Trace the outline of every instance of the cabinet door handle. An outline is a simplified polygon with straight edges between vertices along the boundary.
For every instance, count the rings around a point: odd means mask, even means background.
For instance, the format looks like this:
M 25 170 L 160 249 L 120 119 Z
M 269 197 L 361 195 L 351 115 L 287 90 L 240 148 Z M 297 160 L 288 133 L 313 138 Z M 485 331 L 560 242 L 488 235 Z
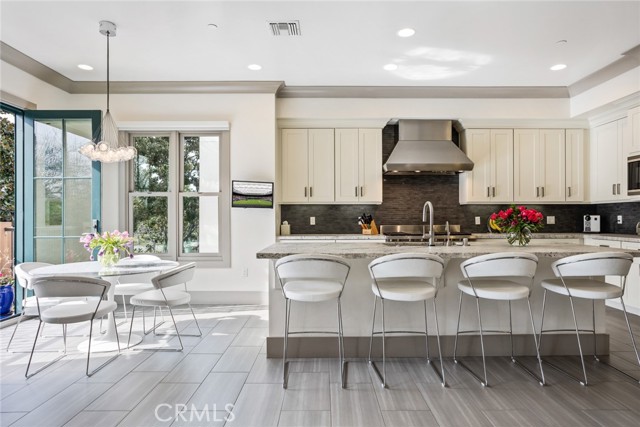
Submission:
M 571 187 L 567 187 L 568 193 L 568 197 L 571 197 Z
M 356 185 L 355 190 L 355 197 L 358 197 L 358 188 Z
M 536 197 L 539 197 L 540 195 L 540 187 L 536 187 Z
M 496 192 L 495 187 L 492 187 L 492 197 L 495 197 L 496 196 Z
M 616 195 L 616 186 L 617 185 L 613 184 L 612 189 L 612 194 L 615 195 Z
M 490 187 L 487 187 L 487 197 L 490 197 Z
M 543 198 L 545 195 L 545 187 L 543 187 L 545 186 L 541 187 L 541 194 Z
M 363 188 L 365 187 L 361 186 L 360 189 L 360 197 L 363 197 L 364 196 L 364 192 Z
M 304 196 L 306 199 L 307 195 L 307 188 L 305 185 L 304 190 Z
M 312 197 L 313 197 L 312 188 L 313 187 L 309 187 L 309 196 Z
M 617 193 L 618 195 L 622 194 L 620 192 L 620 185 L 622 184 L 618 183 L 617 186 Z

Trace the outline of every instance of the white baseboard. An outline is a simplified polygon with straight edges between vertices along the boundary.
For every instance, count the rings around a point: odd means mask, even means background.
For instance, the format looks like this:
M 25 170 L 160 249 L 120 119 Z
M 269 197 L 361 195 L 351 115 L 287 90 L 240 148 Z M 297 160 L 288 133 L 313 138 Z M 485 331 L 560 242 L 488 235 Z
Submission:
M 625 303 L 625 307 L 628 313 L 640 316 L 640 309 L 639 307 L 631 306 Z M 607 306 L 617 309 L 621 311 L 622 311 L 622 305 L 620 302 L 611 300 L 607 300 L 606 303 Z

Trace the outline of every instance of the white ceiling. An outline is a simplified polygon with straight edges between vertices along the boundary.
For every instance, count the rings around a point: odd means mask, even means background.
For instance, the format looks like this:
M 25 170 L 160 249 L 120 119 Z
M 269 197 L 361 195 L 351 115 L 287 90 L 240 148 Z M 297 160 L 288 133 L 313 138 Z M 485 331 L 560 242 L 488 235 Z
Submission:
M 449 2 L 411 1 L 297 1 L 283 2 L 261 1 L 24 1 L 0 0 L 0 40 L 75 81 L 100 81 L 106 79 L 106 38 L 98 32 L 98 21 L 111 20 L 118 26 L 117 37 L 111 39 L 111 80 L 116 81 L 240 81 L 281 80 L 292 86 L 567 86 L 619 59 L 622 53 L 640 44 L 640 1 L 494 1 Z M 300 20 L 301 37 L 273 37 L 267 25 L 270 20 Z M 399 38 L 395 31 L 406 27 L 414 28 L 417 34 L 410 38 Z M 559 62 L 567 64 L 566 70 L 553 72 L 548 67 Z M 384 71 L 382 66 L 389 63 L 398 64 L 398 71 Z M 76 67 L 80 63 L 94 66 L 94 71 L 82 71 Z M 249 71 L 246 66 L 254 63 L 262 65 L 262 71 Z M 207 27 L 209 23 L 217 23 L 218 29 Z

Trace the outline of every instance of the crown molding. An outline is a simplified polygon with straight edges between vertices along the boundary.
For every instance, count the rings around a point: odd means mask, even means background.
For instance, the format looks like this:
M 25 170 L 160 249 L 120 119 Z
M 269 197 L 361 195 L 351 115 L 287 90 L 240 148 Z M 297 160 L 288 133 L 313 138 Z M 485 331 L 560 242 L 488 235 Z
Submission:
M 385 127 L 389 121 L 389 118 L 379 119 L 299 119 L 291 119 L 283 118 L 277 120 L 278 128 L 284 129 L 287 128 L 374 128 L 381 129 Z
M 485 87 L 467 86 L 284 86 L 278 93 L 278 98 L 459 98 L 569 98 L 569 90 L 565 87 L 559 87 L 543 86 L 539 87 L 531 86 L 504 87 L 498 86 Z
M 70 79 L 12 47 L 4 42 L 0 41 L 0 59 L 31 75 L 64 91 L 70 93 L 74 82 Z
M 457 119 L 461 127 L 458 131 L 466 129 L 497 129 L 504 128 L 511 129 L 524 128 L 567 129 L 589 129 L 589 121 L 585 119 Z
M 628 71 L 640 66 L 640 45 L 639 45 L 623 53 L 623 57 L 612 63 L 570 85 L 568 88 L 571 97 L 578 95 Z

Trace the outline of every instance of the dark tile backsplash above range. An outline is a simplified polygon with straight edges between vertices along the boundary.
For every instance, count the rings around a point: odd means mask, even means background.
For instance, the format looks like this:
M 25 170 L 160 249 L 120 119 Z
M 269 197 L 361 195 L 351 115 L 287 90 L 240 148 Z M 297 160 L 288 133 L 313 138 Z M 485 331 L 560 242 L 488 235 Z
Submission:
M 422 208 L 425 201 L 430 200 L 434 206 L 436 224 L 443 224 L 447 220 L 452 224 L 461 224 L 463 231 L 476 232 L 487 232 L 486 223 L 490 214 L 504 208 L 508 204 L 484 205 L 459 205 L 459 176 L 447 176 L 427 175 L 425 176 L 385 176 L 383 184 L 383 203 L 379 205 L 281 205 L 281 219 L 290 222 L 292 234 L 326 234 L 361 233 L 356 219 L 363 213 L 371 214 L 378 224 L 422 224 Z M 635 234 L 635 225 L 640 219 L 640 202 L 637 203 L 618 203 L 595 205 L 526 205 L 541 211 L 546 216 L 555 216 L 556 224 L 544 226 L 544 232 L 582 232 L 582 218 L 584 214 L 601 214 L 602 233 Z M 397 126 L 386 126 L 383 131 L 383 162 L 385 162 L 396 140 Z M 617 215 L 623 215 L 623 225 L 616 224 Z M 475 225 L 475 216 L 480 216 L 482 225 Z M 316 225 L 309 225 L 309 217 L 315 217 Z

